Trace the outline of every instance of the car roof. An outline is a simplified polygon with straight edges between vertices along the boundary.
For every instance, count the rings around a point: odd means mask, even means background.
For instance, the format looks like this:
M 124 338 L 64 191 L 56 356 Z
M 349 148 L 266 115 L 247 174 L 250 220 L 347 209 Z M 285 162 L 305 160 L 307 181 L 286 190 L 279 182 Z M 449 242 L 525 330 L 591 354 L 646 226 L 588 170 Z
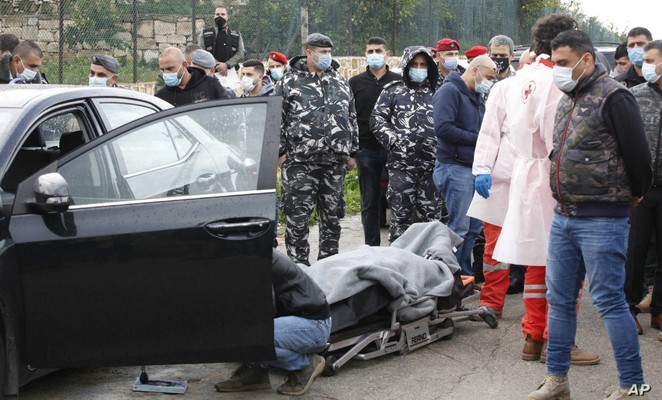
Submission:
M 162 110 L 173 107 L 170 104 L 154 96 L 127 89 L 119 88 L 94 88 L 86 86 L 52 85 L 0 85 L 0 108 L 24 108 L 32 102 L 58 103 L 64 101 L 88 98 L 105 97 L 103 98 L 113 97 L 136 100 L 150 103 L 155 105 Z

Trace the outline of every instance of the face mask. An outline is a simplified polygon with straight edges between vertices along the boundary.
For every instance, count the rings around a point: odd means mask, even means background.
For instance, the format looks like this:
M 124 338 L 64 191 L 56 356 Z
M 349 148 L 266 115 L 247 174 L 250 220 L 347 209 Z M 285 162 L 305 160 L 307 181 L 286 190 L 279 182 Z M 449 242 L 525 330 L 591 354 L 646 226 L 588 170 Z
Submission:
M 27 82 L 34 80 L 37 75 L 37 72 L 31 70 L 25 67 L 22 60 L 21 61 L 21 65 L 22 65 L 24 69 L 25 70 L 17 75 L 22 79 Z
M 242 78 L 241 84 L 243 89 L 248 92 L 252 91 L 256 86 L 256 84 L 253 78 L 246 76 Z
M 628 49 L 628 57 L 632 63 L 636 66 L 641 67 L 643 63 L 644 52 L 643 48 L 638 47 L 636 48 Z
M 412 82 L 419 83 L 424 81 L 427 77 L 428 71 L 427 69 L 411 68 L 410 67 L 408 74 L 409 77 Z
M 274 80 L 279 80 L 283 77 L 284 71 L 284 69 L 282 68 L 274 68 L 270 70 L 270 74 L 271 76 Z
M 496 65 L 496 73 L 500 73 L 504 71 L 509 67 L 510 63 L 510 59 L 507 57 L 493 57 L 495 58 L 491 58 Z
M 367 63 L 369 67 L 376 70 L 381 68 L 385 63 L 385 59 L 384 55 L 380 54 L 369 54 L 367 57 Z
M 178 74 L 181 69 L 181 65 L 180 68 L 174 73 L 163 73 L 164 84 L 169 87 L 173 87 L 178 86 L 181 82 L 182 78 L 178 77 Z
M 109 78 L 97 77 L 89 77 L 89 86 L 94 87 L 107 87 L 107 79 Z
M 315 53 L 317 55 L 318 59 L 316 63 L 316 65 L 320 70 L 325 71 L 331 66 L 332 59 L 331 54 L 322 54 L 322 55 Z
M 658 65 L 662 64 L 662 63 L 657 64 L 643 63 L 642 68 L 642 74 L 646 81 L 653 84 L 657 82 L 660 78 L 662 74 L 656 74 L 656 69 Z
M 483 94 L 488 93 L 493 85 L 493 82 L 489 80 L 484 78 L 480 72 L 478 70 L 478 73 L 482 79 L 481 83 L 475 85 L 475 92 Z
M 444 67 L 448 70 L 452 71 L 456 69 L 458 65 L 458 58 L 456 57 L 447 57 L 449 58 L 444 58 L 445 62 L 444 63 Z
M 582 60 L 581 57 L 575 66 L 571 67 L 563 67 L 555 65 L 553 68 L 553 79 L 555 83 L 559 89 L 565 92 L 571 92 L 575 88 L 578 83 L 579 79 L 583 76 L 584 71 L 577 80 L 572 80 L 572 73 L 574 69 Z
M 216 25 L 219 29 L 223 29 L 225 26 L 227 22 L 227 21 L 224 17 L 220 16 L 214 18 L 214 21 Z

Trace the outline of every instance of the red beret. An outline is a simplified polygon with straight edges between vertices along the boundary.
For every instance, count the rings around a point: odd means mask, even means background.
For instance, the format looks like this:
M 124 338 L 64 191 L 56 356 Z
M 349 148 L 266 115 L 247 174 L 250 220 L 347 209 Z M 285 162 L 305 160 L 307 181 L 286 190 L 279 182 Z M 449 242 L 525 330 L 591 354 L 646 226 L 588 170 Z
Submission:
M 487 48 L 483 46 L 475 46 L 465 52 L 466 57 L 469 58 L 474 58 L 487 53 Z
M 453 50 L 460 51 L 460 48 L 459 44 L 456 40 L 448 38 L 442 38 L 444 39 L 440 39 L 437 43 L 436 50 L 439 51 L 444 51 Z
M 269 54 L 269 58 L 277 62 L 287 65 L 287 59 L 285 55 L 281 53 L 273 51 L 272 50 Z

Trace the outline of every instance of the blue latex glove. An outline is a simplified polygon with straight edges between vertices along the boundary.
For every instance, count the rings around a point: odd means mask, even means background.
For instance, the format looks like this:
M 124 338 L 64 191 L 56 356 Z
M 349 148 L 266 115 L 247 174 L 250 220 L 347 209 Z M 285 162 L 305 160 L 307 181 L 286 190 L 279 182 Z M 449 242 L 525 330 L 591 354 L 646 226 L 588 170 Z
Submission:
M 484 198 L 489 198 L 489 189 L 491 189 L 492 181 L 490 174 L 481 174 L 476 176 L 475 181 L 475 189 L 478 194 Z

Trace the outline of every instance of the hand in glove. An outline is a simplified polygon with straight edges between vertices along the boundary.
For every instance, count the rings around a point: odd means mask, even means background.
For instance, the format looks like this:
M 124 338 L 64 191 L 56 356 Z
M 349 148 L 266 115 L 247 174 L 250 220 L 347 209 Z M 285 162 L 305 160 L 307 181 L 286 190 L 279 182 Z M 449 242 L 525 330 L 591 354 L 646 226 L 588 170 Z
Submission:
M 478 194 L 484 198 L 489 198 L 489 189 L 491 189 L 492 181 L 490 174 L 481 174 L 476 176 L 475 181 L 475 189 Z

